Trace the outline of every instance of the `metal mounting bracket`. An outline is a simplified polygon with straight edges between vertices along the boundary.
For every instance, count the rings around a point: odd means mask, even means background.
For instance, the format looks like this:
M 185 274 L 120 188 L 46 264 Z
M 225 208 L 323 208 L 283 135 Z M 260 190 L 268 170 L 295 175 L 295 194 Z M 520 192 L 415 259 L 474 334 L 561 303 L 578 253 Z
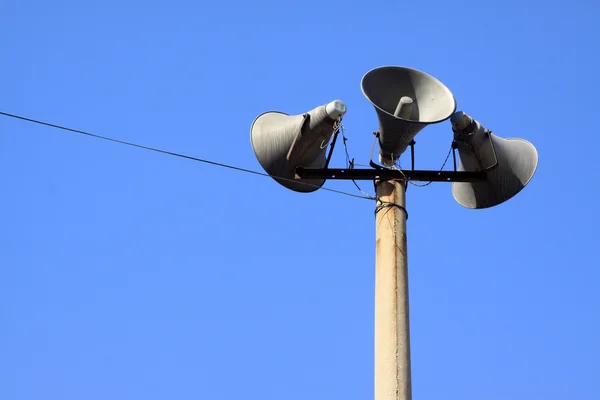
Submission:
M 299 178 L 306 179 L 322 179 L 345 180 L 363 180 L 392 179 L 416 181 L 451 182 L 468 182 L 485 181 L 487 173 L 484 171 L 447 171 L 425 170 L 410 170 L 388 169 L 384 168 L 376 169 L 336 169 L 332 168 L 320 169 L 297 167 L 296 174 Z
M 345 180 L 369 180 L 392 179 L 415 181 L 448 182 L 471 182 L 484 181 L 487 175 L 487 171 L 456 171 L 456 163 L 454 159 L 454 171 L 424 170 L 414 170 L 414 141 L 409 145 L 411 146 L 412 164 L 413 169 L 409 170 L 403 170 L 384 167 L 374 162 L 373 157 L 376 142 L 378 138 L 378 132 L 374 132 L 374 140 L 370 156 L 370 160 L 369 165 L 374 169 L 336 168 L 328 168 L 332 148 L 329 155 L 324 169 L 296 167 L 296 179 L 322 179 Z M 453 154 L 455 145 L 453 143 Z

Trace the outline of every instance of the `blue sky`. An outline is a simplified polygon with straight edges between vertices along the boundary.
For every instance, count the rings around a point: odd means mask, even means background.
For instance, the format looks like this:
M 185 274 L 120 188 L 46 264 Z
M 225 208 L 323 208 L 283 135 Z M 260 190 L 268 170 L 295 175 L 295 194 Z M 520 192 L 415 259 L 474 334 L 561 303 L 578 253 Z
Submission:
M 344 120 L 351 157 L 367 162 L 377 115 L 360 91 L 361 76 L 380 65 L 404 65 L 428 72 L 444 82 L 456 96 L 458 106 L 502 137 L 523 137 L 536 144 L 541 162 L 532 183 L 514 199 L 493 209 L 473 211 L 461 207 L 453 200 L 449 185 L 441 183 L 407 191 L 414 399 L 598 399 L 600 340 L 597 184 L 594 179 L 599 147 L 597 125 L 600 60 L 599 3 L 592 1 L 478 1 L 268 2 L 234 2 L 80 2 L 4 1 L 0 15 L 0 110 L 252 169 L 260 169 L 249 142 L 249 128 L 256 115 L 272 109 L 297 115 L 339 97 L 349 106 Z M 0 398 L 8 400 L 185 399 L 369 399 L 373 389 L 374 204 L 322 191 L 307 195 L 288 191 L 272 180 L 123 146 L 2 117 L 0 121 L 0 165 L 3 188 L 0 211 Z M 435 169 L 442 164 L 452 135 L 448 122 L 426 128 L 417 137 L 417 167 Z M 344 154 L 338 147 L 331 165 L 343 166 Z M 349 182 L 331 182 L 328 186 L 353 192 Z

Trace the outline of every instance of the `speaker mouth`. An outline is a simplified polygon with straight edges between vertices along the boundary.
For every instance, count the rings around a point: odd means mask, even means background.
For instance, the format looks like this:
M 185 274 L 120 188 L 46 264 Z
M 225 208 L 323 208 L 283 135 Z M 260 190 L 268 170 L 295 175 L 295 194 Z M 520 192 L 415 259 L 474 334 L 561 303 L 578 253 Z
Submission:
M 262 168 L 265 169 L 265 166 L 261 163 L 255 146 L 253 132 L 254 134 L 254 129 L 256 122 L 260 120 L 261 118 L 262 117 L 268 114 L 279 114 L 285 116 L 289 116 L 289 114 L 277 111 L 266 111 L 257 116 L 252 123 L 250 129 L 250 140 L 253 151 Z
M 273 136 L 266 143 L 264 138 L 255 128 L 257 122 L 264 118 L 271 118 L 275 116 L 286 117 L 296 117 L 280 111 L 267 111 L 257 116 L 252 123 L 250 130 L 250 140 L 253 151 L 259 163 L 265 172 L 273 179 L 282 186 L 288 189 L 301 193 L 311 193 L 321 188 L 325 183 L 325 179 L 296 179 L 295 174 L 295 166 L 284 162 L 283 160 L 274 163 L 272 158 L 268 156 L 269 150 L 273 150 L 273 146 L 282 143 Z M 322 167 L 317 159 L 314 166 L 316 168 Z M 299 122 L 298 130 L 302 124 Z M 306 167 L 313 167 L 311 164 Z
M 428 125 L 445 121 L 456 111 L 457 103 L 452 93 L 441 81 L 426 73 L 413 68 L 397 66 L 381 66 L 368 71 L 363 77 L 361 83 L 362 93 L 375 108 L 393 118 L 416 124 Z M 410 118 L 404 118 L 394 115 L 394 110 L 403 96 L 410 97 L 414 102 L 413 111 Z
M 453 198 L 462 206 L 470 209 L 487 209 L 504 203 L 519 194 L 532 180 L 537 170 L 539 163 L 539 156 L 536 148 L 532 143 L 522 138 L 502 138 L 494 136 L 498 164 L 487 172 L 487 180 L 482 182 L 466 183 L 453 182 L 452 187 Z M 465 170 L 462 158 L 459 170 Z

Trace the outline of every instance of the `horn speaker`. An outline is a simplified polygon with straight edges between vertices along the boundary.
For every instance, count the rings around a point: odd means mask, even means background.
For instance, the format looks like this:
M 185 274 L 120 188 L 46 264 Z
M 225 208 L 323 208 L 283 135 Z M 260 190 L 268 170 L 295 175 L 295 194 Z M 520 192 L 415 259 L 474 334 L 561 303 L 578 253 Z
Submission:
M 407 148 L 418 132 L 428 125 L 437 123 L 447 120 L 456 111 L 456 101 L 450 90 L 441 82 L 432 76 L 418 70 L 405 67 L 393 66 L 384 66 L 372 70 L 366 73 L 362 79 L 361 85 L 363 94 L 375 108 L 379 121 L 379 136 L 380 158 L 385 164 L 393 164 Z
M 536 148 L 529 142 L 523 139 L 515 138 L 505 139 L 492 134 L 490 130 L 483 127 L 480 123 L 464 113 L 459 111 L 452 115 L 451 120 L 454 133 L 455 144 L 459 154 L 460 161 L 458 171 L 486 171 L 487 180 L 480 182 L 455 182 L 452 186 L 452 192 L 456 201 L 464 207 L 475 209 L 489 208 L 501 204 L 518 194 L 529 182 L 535 173 L 538 163 L 538 154 Z
M 254 121 L 251 127 L 251 143 L 256 156 L 263 169 L 279 183 L 289 189 L 299 192 L 312 192 L 320 188 L 324 183 L 326 179 L 295 179 L 295 173 L 296 167 L 314 168 L 321 168 L 325 167 L 327 146 L 336 128 L 336 123 L 346 112 L 346 106 L 342 101 L 336 100 L 326 105 L 318 107 L 304 114 L 291 116 L 281 112 L 272 111 L 261 114 Z

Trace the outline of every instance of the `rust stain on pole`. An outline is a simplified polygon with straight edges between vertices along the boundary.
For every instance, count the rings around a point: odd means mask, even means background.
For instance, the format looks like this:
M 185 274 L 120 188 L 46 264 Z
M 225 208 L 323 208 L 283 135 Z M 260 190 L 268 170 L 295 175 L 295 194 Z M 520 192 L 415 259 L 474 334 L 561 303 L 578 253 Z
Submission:
M 379 208 L 376 217 L 376 263 L 375 296 L 375 400 L 412 400 L 411 387 L 410 349 L 408 278 L 405 201 L 405 182 L 388 180 L 375 182 Z

